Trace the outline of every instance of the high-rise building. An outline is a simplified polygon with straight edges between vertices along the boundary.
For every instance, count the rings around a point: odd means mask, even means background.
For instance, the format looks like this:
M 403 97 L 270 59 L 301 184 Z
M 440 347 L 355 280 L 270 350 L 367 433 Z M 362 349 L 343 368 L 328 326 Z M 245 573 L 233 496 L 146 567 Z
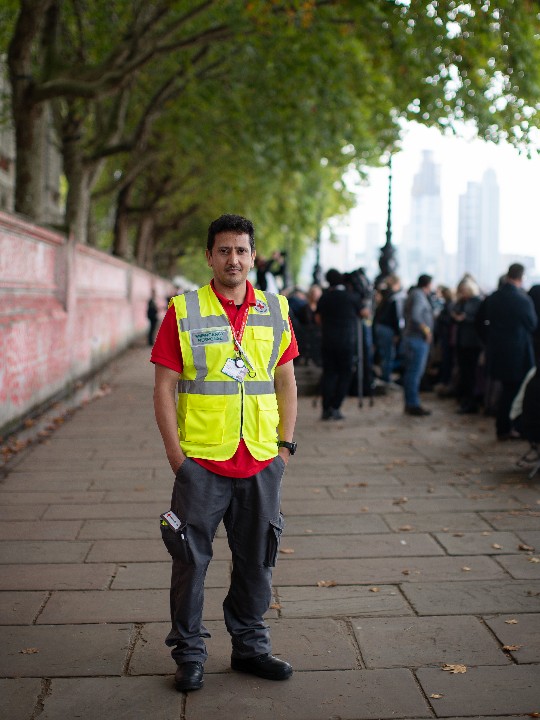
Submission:
M 442 231 L 440 177 L 440 166 L 434 162 L 432 152 L 424 149 L 421 167 L 413 180 L 410 220 L 404 232 L 404 240 L 400 248 L 400 256 L 401 273 L 406 283 L 414 283 L 420 274 L 426 273 L 432 275 L 436 283 L 446 281 L 446 277 Z
M 459 197 L 458 248 L 458 277 L 468 272 L 473 276 L 484 290 L 491 290 L 496 286 L 499 274 L 501 273 L 499 253 L 499 191 L 496 175 L 492 169 L 488 169 L 484 174 L 480 182 L 468 182 L 466 192 Z

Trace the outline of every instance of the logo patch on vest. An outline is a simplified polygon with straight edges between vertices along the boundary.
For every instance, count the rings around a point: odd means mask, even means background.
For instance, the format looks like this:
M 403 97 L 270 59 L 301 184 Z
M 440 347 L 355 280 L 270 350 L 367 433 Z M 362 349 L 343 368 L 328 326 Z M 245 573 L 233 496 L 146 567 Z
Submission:
M 255 312 L 262 314 L 267 313 L 269 309 L 267 304 L 261 300 L 259 299 L 258 299 L 254 307 Z
M 231 342 L 230 328 L 219 327 L 217 328 L 207 328 L 199 330 L 191 330 L 190 334 L 191 346 L 204 346 L 212 344 L 221 344 Z

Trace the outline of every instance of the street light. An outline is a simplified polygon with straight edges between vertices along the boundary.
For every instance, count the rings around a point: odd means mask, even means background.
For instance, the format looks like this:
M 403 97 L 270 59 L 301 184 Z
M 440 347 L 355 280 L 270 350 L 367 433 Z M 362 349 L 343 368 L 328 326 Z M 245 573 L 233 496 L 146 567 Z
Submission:
M 388 161 L 389 180 L 388 181 L 388 203 L 387 218 L 386 243 L 381 249 L 379 260 L 380 274 L 376 280 L 376 283 L 396 271 L 397 267 L 396 249 L 392 243 L 392 220 L 391 216 L 392 204 L 392 156 L 390 153 Z

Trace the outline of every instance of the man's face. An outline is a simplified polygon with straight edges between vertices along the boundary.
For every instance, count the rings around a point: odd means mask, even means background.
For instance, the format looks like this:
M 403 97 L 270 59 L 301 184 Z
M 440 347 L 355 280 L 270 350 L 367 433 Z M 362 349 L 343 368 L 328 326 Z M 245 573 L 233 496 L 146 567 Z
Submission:
M 250 269 L 254 267 L 255 253 L 251 249 L 249 235 L 245 233 L 238 234 L 232 231 L 217 233 L 212 251 L 206 251 L 207 262 L 213 271 L 215 281 L 224 286 L 230 288 L 237 287 L 245 282 Z

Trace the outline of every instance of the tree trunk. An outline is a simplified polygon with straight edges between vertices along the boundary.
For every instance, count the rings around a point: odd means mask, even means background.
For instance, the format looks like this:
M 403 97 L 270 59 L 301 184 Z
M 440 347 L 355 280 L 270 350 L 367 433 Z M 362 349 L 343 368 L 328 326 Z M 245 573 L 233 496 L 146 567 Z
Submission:
M 153 215 L 144 215 L 142 218 L 138 228 L 136 242 L 136 248 L 135 255 L 137 264 L 148 269 L 152 269 L 153 265 L 153 237 L 155 226 L 155 221 Z
M 63 147 L 64 169 L 68 185 L 65 220 L 68 233 L 74 237 L 76 241 L 83 244 L 87 243 L 88 220 L 90 204 L 89 171 L 85 168 L 79 140 L 72 136 L 63 137 Z
M 13 103 L 13 118 L 15 130 L 16 156 L 14 210 L 38 223 L 44 220 L 45 205 L 44 159 L 46 130 L 44 126 L 45 122 L 44 104 L 35 105 L 23 102 Z
M 114 227 L 114 234 L 112 254 L 116 256 L 127 259 L 130 253 L 129 222 L 129 212 L 128 208 L 132 185 L 130 184 L 123 188 L 118 195 Z

